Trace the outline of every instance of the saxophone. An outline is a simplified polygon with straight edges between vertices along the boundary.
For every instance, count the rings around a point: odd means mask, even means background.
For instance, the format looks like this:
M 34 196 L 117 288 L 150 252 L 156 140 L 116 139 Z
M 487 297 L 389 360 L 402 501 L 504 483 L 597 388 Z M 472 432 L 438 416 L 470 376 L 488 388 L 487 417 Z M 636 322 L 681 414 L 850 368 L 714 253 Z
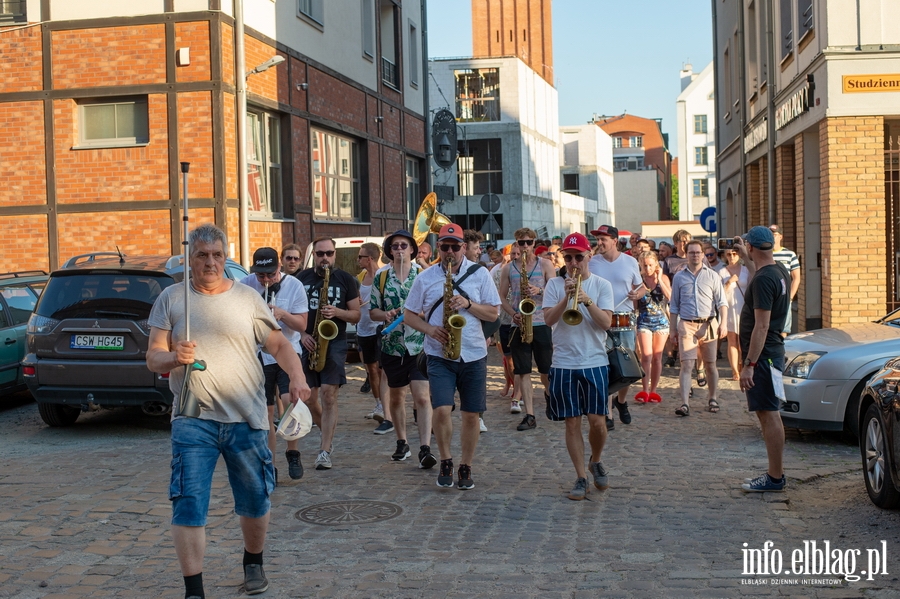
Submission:
M 324 281 L 319 293 L 319 302 L 314 330 L 316 335 L 316 347 L 310 352 L 309 359 L 309 367 L 312 371 L 320 372 L 324 369 L 329 341 L 333 339 L 337 336 L 338 330 L 336 323 L 323 317 L 323 308 L 328 305 L 328 292 L 330 276 L 330 269 L 327 265 L 324 269 Z
M 449 307 L 454 294 L 452 265 L 453 266 L 452 258 L 448 258 L 446 264 L 446 275 L 443 298 L 443 317 L 442 326 L 448 332 L 451 337 L 443 349 L 443 354 L 446 359 L 455 361 L 459 358 L 461 350 L 461 334 L 463 329 L 466 324 L 466 319 L 455 311 Z
M 532 316 L 536 309 L 536 302 L 530 296 L 530 282 L 528 277 L 526 268 L 527 252 L 523 252 L 520 273 L 520 291 L 521 299 L 518 308 L 522 318 L 522 322 L 520 334 L 522 343 L 529 344 L 532 342 L 533 338 Z

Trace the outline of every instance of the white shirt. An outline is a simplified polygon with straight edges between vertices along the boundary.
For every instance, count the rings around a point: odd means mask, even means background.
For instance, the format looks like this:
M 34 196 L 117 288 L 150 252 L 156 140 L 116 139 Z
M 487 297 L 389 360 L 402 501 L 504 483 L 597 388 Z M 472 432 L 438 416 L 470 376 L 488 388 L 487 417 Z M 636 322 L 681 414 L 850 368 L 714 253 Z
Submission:
M 378 325 L 382 323 L 372 321 L 370 314 L 371 305 L 370 304 L 372 285 L 364 285 L 360 280 L 360 310 L 361 314 L 360 319 L 356 325 L 357 336 L 364 337 L 368 337 L 376 335 Z M 379 268 L 373 276 L 377 278 L 378 273 L 388 269 L 391 265 L 386 265 Z M 373 285 L 375 279 L 373 278 Z
M 282 309 L 291 314 L 303 314 L 308 313 L 308 301 L 305 289 L 300 281 L 294 277 L 282 273 L 279 290 L 270 303 Z M 303 350 L 300 340 L 300 332 L 290 328 L 281 321 L 277 321 L 284 335 L 298 354 L 302 356 Z M 259 282 L 254 273 L 239 281 L 252 288 L 262 295 L 266 287 Z M 276 359 L 264 350 L 261 354 L 265 365 L 276 363 Z
M 578 308 L 584 317 L 579 325 L 572 326 L 565 323 L 560 318 L 552 328 L 553 350 L 552 367 L 566 369 L 584 369 L 608 365 L 606 345 L 607 332 L 598 326 L 591 317 L 586 306 L 580 303 Z M 614 296 L 611 283 L 591 273 L 589 277 L 582 277 L 581 287 L 599 308 L 612 311 L 614 303 Z M 544 307 L 545 312 L 558 304 L 566 296 L 563 277 L 554 277 L 547 285 L 544 292 Z
M 435 265 L 420 273 L 416 278 L 407 298 L 404 308 L 418 314 L 423 312 L 426 319 L 433 308 L 443 297 L 446 273 L 441 265 Z M 461 309 L 457 312 L 466 318 L 466 324 L 462 331 L 460 359 L 467 363 L 476 361 L 487 356 L 487 347 L 482 330 L 481 321 L 465 309 Z M 473 303 L 490 305 L 499 308 L 501 302 L 496 288 L 488 270 L 480 267 L 464 280 L 460 287 L 466 292 Z M 443 357 L 443 346 L 437 341 L 426 334 L 424 350 L 427 355 Z M 432 313 L 428 323 L 437 326 L 443 326 L 443 304 Z M 453 277 L 454 282 L 463 277 L 468 269 L 475 263 L 463 258 L 459 271 Z M 454 288 L 454 295 L 459 293 Z
M 626 296 L 631 292 L 635 285 L 640 285 L 642 280 L 637 262 L 634 258 L 621 252 L 615 261 L 609 262 L 600 254 L 595 255 L 590 261 L 589 268 L 592 273 L 604 279 L 611 284 L 614 298 L 614 312 L 628 312 L 633 310 L 633 302 Z

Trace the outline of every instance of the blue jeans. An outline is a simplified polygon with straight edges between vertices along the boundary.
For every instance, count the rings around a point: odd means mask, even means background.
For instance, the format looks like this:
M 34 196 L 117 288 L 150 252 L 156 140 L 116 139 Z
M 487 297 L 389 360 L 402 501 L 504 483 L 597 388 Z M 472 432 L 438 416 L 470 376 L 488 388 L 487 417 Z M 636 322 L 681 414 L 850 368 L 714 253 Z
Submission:
M 179 418 L 172 422 L 172 457 L 169 495 L 173 508 L 172 524 L 180 526 L 206 526 L 213 474 L 219 455 L 223 456 L 228 472 L 228 477 L 234 500 L 236 515 L 252 518 L 259 518 L 266 515 L 271 507 L 269 497 L 275 486 L 272 454 L 268 447 L 268 431 L 253 429 L 246 423 L 223 423 L 195 418 Z
M 439 357 L 428 355 L 428 377 L 430 389 L 432 408 L 454 405 L 454 393 L 458 390 L 460 398 L 460 409 L 464 412 L 486 412 L 486 367 L 487 357 L 468 363 L 462 361 L 456 362 Z

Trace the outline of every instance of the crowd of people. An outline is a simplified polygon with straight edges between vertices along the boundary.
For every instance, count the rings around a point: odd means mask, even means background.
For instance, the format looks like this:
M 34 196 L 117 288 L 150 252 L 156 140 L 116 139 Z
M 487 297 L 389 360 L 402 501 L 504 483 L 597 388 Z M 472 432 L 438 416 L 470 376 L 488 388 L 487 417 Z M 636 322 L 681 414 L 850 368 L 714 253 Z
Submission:
M 249 277 L 237 282 L 224 277 L 226 234 L 212 225 L 202 225 L 190 233 L 190 293 L 199 300 L 190 313 L 201 322 L 187 339 L 182 285 L 168 287 L 153 306 L 147 366 L 154 372 L 169 373 L 176 406 L 186 371 L 201 358 L 207 367 L 189 387 L 202 406 L 199 419 L 172 413 L 172 529 L 188 597 L 203 597 L 202 569 L 212 474 L 219 455 L 224 456 L 244 539 L 245 592 L 255 595 L 269 588 L 262 559 L 271 493 L 277 484 L 275 423 L 281 414 L 303 401 L 320 431 L 315 470 L 333 469 L 340 389 L 347 383 L 347 324 L 355 324 L 368 389 L 375 403 L 369 416 L 378 422 L 375 434 L 395 433 L 393 461 L 412 458 L 406 396 L 412 398 L 418 469 L 438 468 L 436 486 L 471 490 L 479 437 L 486 429 L 482 416 L 487 407 L 487 357 L 492 346 L 502 355 L 510 413 L 523 415 L 517 431 L 535 430 L 538 411 L 532 374 L 536 365 L 547 419 L 565 422 L 565 443 L 577 477 L 568 498 L 585 499 L 591 486 L 603 491 L 610 483 L 601 456 L 616 413 L 621 424 L 630 425 L 629 386 L 610 394 L 609 344 L 637 352 L 644 371 L 635 403 L 662 402 L 658 387 L 665 357 L 680 361 L 678 417 L 690 416 L 693 379 L 708 391 L 707 410 L 719 412 L 717 359 L 720 342 L 726 347 L 730 367 L 760 421 L 769 458 L 768 472 L 741 485 L 746 492 L 784 490 L 783 431 L 778 411 L 784 334 L 790 327 L 790 303 L 799 284 L 796 256 L 781 246 L 780 227 L 756 227 L 719 249 L 678 230 L 671 245 L 631 236 L 626 242 L 612 224 L 593 230 L 594 246 L 582 232 L 540 241 L 532 228 L 519 228 L 512 244 L 483 252 L 481 233 L 447 223 L 439 230 L 434 248 L 403 229 L 359 247 L 357 274 L 337 268 L 335 240 L 324 236 L 311 242 L 312 266 L 304 269 L 299 245 L 256 249 Z M 288 441 L 285 455 L 290 479 L 305 476 L 298 441 Z M 452 412 L 459 407 L 460 447 L 454 452 Z M 585 417 L 588 425 L 588 461 L 582 429 Z

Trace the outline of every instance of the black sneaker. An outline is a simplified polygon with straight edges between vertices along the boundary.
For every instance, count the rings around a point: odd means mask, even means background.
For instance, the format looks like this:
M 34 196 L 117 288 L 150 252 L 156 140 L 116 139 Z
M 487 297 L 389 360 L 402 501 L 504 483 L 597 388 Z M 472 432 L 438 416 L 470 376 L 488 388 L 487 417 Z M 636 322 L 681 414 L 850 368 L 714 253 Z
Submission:
M 410 447 L 405 440 L 397 440 L 397 446 L 396 450 L 391 456 L 393 461 L 403 461 L 407 459 L 411 454 Z
M 614 420 L 611 418 L 607 416 L 606 419 L 607 430 L 610 431 L 614 430 L 615 426 Z
M 268 589 L 269 583 L 261 564 L 249 564 L 244 567 L 244 590 L 246 594 L 251 595 L 259 594 L 264 592 Z
M 441 460 L 440 471 L 436 484 L 440 487 L 449 488 L 453 486 L 453 463 L 451 458 L 446 460 Z
M 274 468 L 275 487 L 277 488 L 278 484 L 278 472 L 277 468 Z
M 674 368 L 676 365 L 675 357 L 673 356 L 667 356 L 664 365 L 667 367 Z
M 614 403 L 619 413 L 619 418 L 622 423 L 627 425 L 631 423 L 632 419 L 628 408 L 627 401 L 623 403 L 618 402 L 618 400 L 614 400 Z
M 534 415 L 526 415 L 521 422 L 517 427 L 517 431 L 523 431 L 537 428 L 536 427 L 536 421 Z
M 435 456 L 431 453 L 430 446 L 426 445 L 422 445 L 418 454 L 419 464 L 419 469 L 431 469 L 437 462 Z
M 388 420 L 383 420 L 379 425 L 373 432 L 378 435 L 382 435 L 394 430 L 394 426 L 392 422 Z
M 471 476 L 471 470 L 470 466 L 462 464 L 458 470 L 458 488 L 461 490 L 471 490 L 475 486 Z
M 301 455 L 299 451 L 295 450 L 287 450 L 285 453 L 289 468 L 289 475 L 291 479 L 298 480 L 302 478 L 304 474 L 304 470 L 301 461 Z
M 360 393 L 368 393 L 371 391 L 371 387 L 370 382 L 368 376 L 362 385 L 361 385 L 360 389 Z

